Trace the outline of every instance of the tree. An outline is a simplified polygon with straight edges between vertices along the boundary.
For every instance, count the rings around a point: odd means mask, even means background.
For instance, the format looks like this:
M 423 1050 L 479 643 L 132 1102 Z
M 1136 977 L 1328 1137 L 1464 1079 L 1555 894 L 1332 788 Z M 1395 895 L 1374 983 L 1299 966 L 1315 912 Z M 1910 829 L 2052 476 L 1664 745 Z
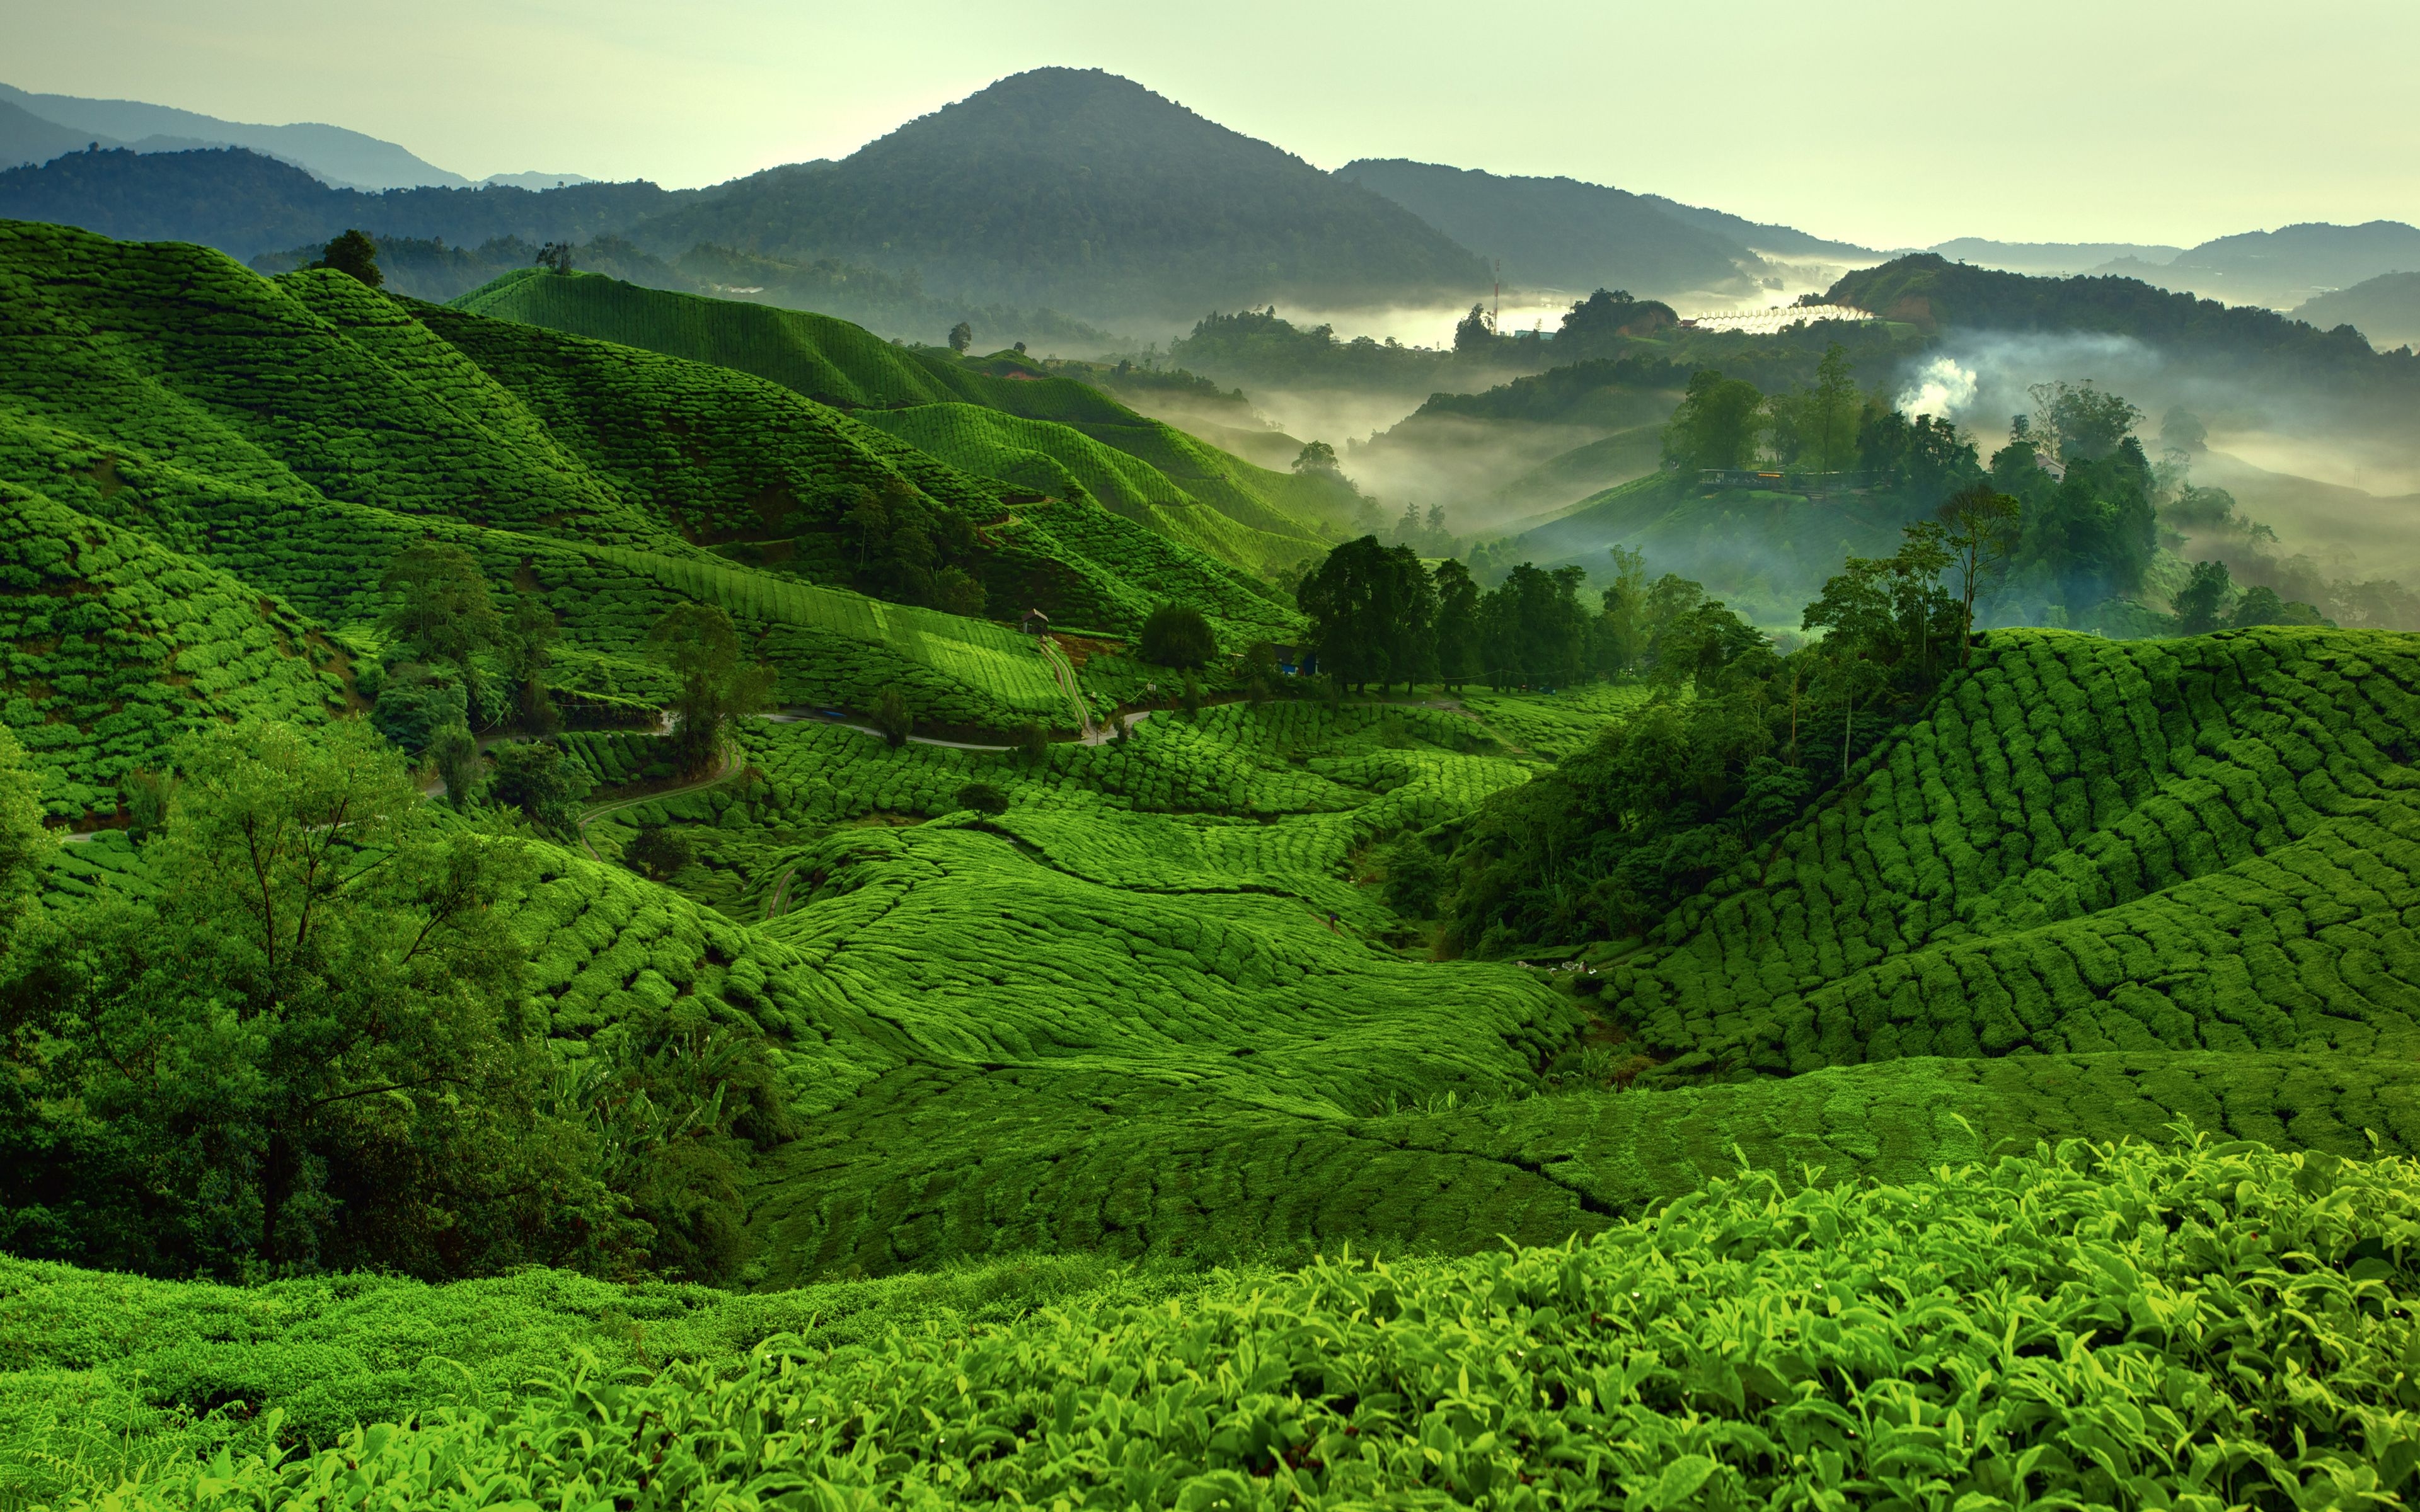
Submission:
M 519 846 L 441 823 L 412 786 L 402 760 L 362 721 L 343 720 L 313 737 L 282 723 L 205 730 L 179 744 L 174 764 L 182 777 L 167 823 L 145 850 L 158 890 L 85 903 L 50 943 L 38 993 L 17 1010 L 51 1046 L 39 1073 L 55 1104 L 81 1110 L 45 1149 L 54 1177 L 82 1198 L 62 1252 L 136 1269 L 248 1275 L 369 1263 L 426 1273 L 504 1260 L 549 1219 L 529 1214 L 548 1141 L 531 1139 L 539 1048 L 519 1019 L 520 942 L 489 906 L 526 873 Z M 554 1192 L 576 1204 L 582 1190 L 568 1181 Z
M 390 599 L 380 624 L 384 633 L 417 659 L 450 664 L 462 679 L 470 711 L 478 709 L 480 682 L 474 656 L 496 647 L 503 638 L 503 623 L 474 555 L 459 546 L 431 539 L 418 542 L 396 554 L 380 581 Z
M 1475 302 L 1469 312 L 1457 325 L 1453 333 L 1453 347 L 1458 354 L 1484 350 L 1497 339 L 1495 322 L 1482 304 Z
M 861 488 L 853 503 L 842 519 L 844 532 L 855 539 L 860 569 L 866 567 L 875 548 L 887 544 L 891 529 L 891 512 L 880 496 L 869 488 Z
M 2245 591 L 2237 605 L 2231 624 L 2238 628 L 2274 625 L 2329 625 L 2334 623 L 2323 618 L 2315 606 L 2303 602 L 2285 600 L 2273 588 L 2259 584 Z
M 1306 443 L 1299 451 L 1292 465 L 1292 471 L 1298 474 L 1311 474 L 1336 475 L 1339 471 L 1339 461 L 1334 449 L 1328 442 L 1314 440 Z
M 1577 682 L 1586 674 L 1589 624 L 1576 595 L 1587 576 L 1582 568 L 1569 567 L 1548 572 L 1522 563 L 1480 601 L 1481 641 L 1487 677 L 1492 687 L 1556 687 Z
M 45 825 L 40 798 L 41 778 L 28 765 L 22 744 L 8 727 L 0 724 L 0 953 L 4 955 L 17 921 L 32 897 L 43 860 L 58 843 Z
M 1481 594 L 1467 567 L 1458 560 L 1447 558 L 1439 562 L 1432 574 L 1436 608 L 1435 636 L 1436 674 L 1448 688 L 1456 689 L 1481 673 L 1480 623 Z
M 661 825 L 652 825 L 641 829 L 623 850 L 623 860 L 629 867 L 655 881 L 666 881 L 694 861 L 695 852 L 692 843 L 675 829 Z
M 2046 439 L 2053 455 L 2064 461 L 2098 461 L 2114 454 L 2144 415 L 2133 404 L 2086 380 L 2076 385 L 2064 380 L 2032 385 L 2028 391 L 2036 409 L 2031 412 L 2032 427 Z
M 1745 467 L 1753 454 L 1764 405 L 1763 394 L 1751 383 L 1724 378 L 1717 370 L 1702 369 L 1690 378 L 1682 402 L 1666 426 L 1663 439 L 1665 465 L 1678 469 L 1730 470 Z
M 566 275 L 573 270 L 574 246 L 568 242 L 560 243 L 550 241 L 543 246 L 534 257 L 534 265 L 545 267 L 560 275 Z
M 948 335 L 948 344 L 954 352 L 963 355 L 972 344 L 973 332 L 970 323 L 962 320 L 953 326 Z
M 977 781 L 967 783 L 958 788 L 953 800 L 958 808 L 989 816 L 995 816 L 1007 811 L 1009 800 L 1006 795 L 991 784 Z
M 329 269 L 345 273 L 371 288 L 382 287 L 383 276 L 376 262 L 378 247 L 367 235 L 357 229 L 348 229 L 324 246 L 320 258 L 309 265 L 313 269 Z
M 1435 583 L 1409 548 L 1384 548 L 1373 534 L 1337 546 L 1297 592 L 1297 604 L 1311 622 L 1310 641 L 1323 670 L 1355 687 L 1401 680 L 1407 684 L 1429 674 L 1434 662 L 1437 594 Z
M 1614 581 L 1602 591 L 1598 640 L 1600 670 L 1616 676 L 1639 671 L 1647 653 L 1648 623 L 1648 587 L 1643 552 L 1616 545 L 1608 549 L 1614 568 Z
M 560 717 L 545 687 L 544 673 L 551 663 L 552 647 L 560 633 L 554 613 L 537 594 L 517 594 L 511 621 L 501 641 L 502 657 L 516 687 L 520 717 L 525 727 L 539 734 L 551 734 L 560 725 Z
M 1031 767 L 1038 768 L 1047 764 L 1049 748 L 1048 733 L 1041 722 L 1029 720 L 1017 730 L 1014 744 L 1017 760 Z
M 893 749 L 904 747 L 914 730 L 914 716 L 903 695 L 895 688 L 885 688 L 879 696 L 872 717 L 875 728 Z
M 467 809 L 478 800 L 482 784 L 482 762 L 477 741 L 466 725 L 456 723 L 436 731 L 427 752 L 436 770 L 446 799 L 456 809 Z
M 1980 482 L 1945 501 L 1936 514 L 1947 529 L 1946 543 L 1961 577 L 1961 667 L 1966 665 L 1970 656 L 1977 601 L 1982 585 L 2003 576 L 2019 542 L 2023 512 L 2019 501 Z
M 2229 624 L 2227 610 L 2234 593 L 2230 573 L 2223 561 L 2203 561 L 2193 564 L 2188 583 L 2175 594 L 2172 604 L 2178 633 L 2188 636 L 2205 634 Z
M 933 607 L 944 612 L 970 618 L 983 617 L 987 606 L 987 594 L 982 583 L 964 568 L 956 565 L 942 567 L 933 579 Z
M 1137 654 L 1144 661 L 1170 668 L 1198 669 L 1209 663 L 1217 654 L 1216 636 L 1204 616 L 1198 609 L 1187 605 L 1162 604 L 1148 616 L 1139 638 Z
M 534 828 L 567 841 L 578 837 L 581 805 L 593 786 L 584 768 L 566 758 L 560 748 L 548 741 L 516 741 L 497 743 L 488 753 L 494 770 L 489 792 L 493 801 L 519 810 Z
M 731 721 L 764 707 L 778 681 L 772 668 L 744 660 L 740 641 L 729 615 L 721 607 L 691 602 L 677 606 L 654 626 L 649 639 L 676 678 L 679 686 L 672 708 L 675 723 L 671 738 L 682 770 L 694 773 L 709 768 L 721 750 L 724 732 Z
M 1805 438 L 1813 447 L 1818 471 L 1843 471 L 1854 460 L 1856 419 L 1861 401 L 1853 378 L 1853 365 L 1841 343 L 1831 342 L 1819 364 L 1817 381 L 1807 396 Z

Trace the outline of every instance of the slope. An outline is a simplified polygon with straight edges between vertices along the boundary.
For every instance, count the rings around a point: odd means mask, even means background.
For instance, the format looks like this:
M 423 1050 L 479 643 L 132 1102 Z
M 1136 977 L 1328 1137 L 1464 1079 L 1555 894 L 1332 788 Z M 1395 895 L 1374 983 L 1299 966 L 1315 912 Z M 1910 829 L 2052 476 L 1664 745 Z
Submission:
M 1315 481 L 1255 467 L 1133 410 L 1086 383 L 1023 371 L 1001 378 L 951 353 L 886 342 L 852 323 L 810 313 L 688 296 L 577 274 L 567 279 L 529 270 L 507 276 L 454 302 L 462 310 L 717 363 L 773 380 L 826 404 L 840 406 L 967 471 L 1062 497 L 1089 497 L 1238 566 L 1256 572 L 1324 550 L 1320 524 L 1348 513 L 1351 503 Z
M 1518 285 L 1585 292 L 1597 287 L 1624 287 L 1642 298 L 1744 296 L 1763 270 L 1762 259 L 1738 240 L 1683 222 L 1641 195 L 1563 177 L 1500 177 L 1481 171 L 1396 160 L 1357 160 L 1335 171 L 1338 177 L 1385 195 L 1464 245 L 1503 260 L 1505 276 Z
M 1065 698 L 1030 642 L 1008 628 L 833 589 L 824 569 L 843 567 L 838 520 L 870 491 L 900 506 L 972 522 L 967 560 L 1008 609 L 1036 604 L 1067 622 L 1126 630 L 1171 594 L 1198 602 L 1237 640 L 1287 634 L 1292 615 L 1235 571 L 1094 506 L 1011 506 L 1000 485 L 973 477 L 780 386 L 724 369 L 383 297 L 337 273 L 302 273 L 269 283 L 193 246 L 123 244 L 54 226 L 0 225 L 0 476 L 281 598 L 311 625 L 360 635 L 376 611 L 378 575 L 397 548 L 427 533 L 458 541 L 482 558 L 491 578 L 546 596 L 566 635 L 561 691 L 620 700 L 650 696 L 663 676 L 641 652 L 647 627 L 682 595 L 722 603 L 782 673 L 785 700 L 863 707 L 894 687 L 928 722 L 983 728 L 1070 717 Z M 718 555 L 710 542 L 737 542 L 780 571 Z
M 1684 906 L 1612 978 L 1621 1021 L 1673 1067 L 1795 1072 L 1904 1057 L 2191 1051 L 2404 1056 L 2420 1041 L 2420 778 L 2412 769 L 2420 644 L 2395 633 L 2275 628 L 2171 641 L 2116 642 L 2056 632 L 1994 632 L 1922 722 L 1861 764 L 1854 788 L 1783 837 L 1769 856 Z
M 633 238 L 670 255 L 703 240 L 780 256 L 830 255 L 915 266 L 930 285 L 988 299 L 1049 304 L 1087 318 L 1190 319 L 1202 310 L 1280 299 L 1325 306 L 1463 298 L 1486 282 L 1480 260 L 1381 195 L 1337 180 L 1274 147 L 1223 129 L 1127 80 L 1094 70 L 1043 69 L 1016 75 L 898 129 L 841 162 L 780 168 L 722 187 L 708 200 L 656 217 L 633 228 Z
M 2376 346 L 2420 346 L 2420 271 L 2389 272 L 2311 298 L 2289 312 L 2290 317 L 2323 330 L 2348 324 L 2354 326 Z

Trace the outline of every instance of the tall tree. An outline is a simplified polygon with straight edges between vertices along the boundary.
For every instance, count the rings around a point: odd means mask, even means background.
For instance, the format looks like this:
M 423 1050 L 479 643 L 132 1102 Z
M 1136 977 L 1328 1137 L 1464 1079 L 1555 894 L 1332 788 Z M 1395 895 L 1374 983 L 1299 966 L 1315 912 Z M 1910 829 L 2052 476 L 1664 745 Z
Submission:
M 1386 549 L 1373 534 L 1337 546 L 1297 589 L 1297 605 L 1310 622 L 1309 642 L 1322 671 L 1341 685 L 1358 688 L 1388 672 L 1382 628 L 1376 624 L 1377 608 L 1387 594 L 1387 579 L 1392 571 Z
M 1466 564 L 1450 557 L 1439 562 L 1431 576 L 1437 605 L 1435 636 L 1437 675 L 1449 689 L 1456 689 L 1481 672 L 1479 615 L 1481 594 Z
M 972 344 L 973 332 L 970 324 L 963 320 L 953 326 L 948 335 L 948 344 L 954 352 L 964 354 Z
M 649 637 L 679 682 L 673 708 L 675 726 L 671 738 L 684 770 L 700 773 L 710 767 L 721 750 L 723 734 L 731 721 L 759 709 L 768 701 L 777 679 L 772 668 L 745 660 L 742 645 L 730 617 L 721 607 L 690 601 L 679 605 L 656 625 Z
M 2227 610 L 2234 593 L 2230 572 L 2223 561 L 2205 561 L 2194 563 L 2187 584 L 2175 594 L 2173 604 L 2178 632 L 2183 635 L 2201 635 L 2230 624 Z
M 1960 666 L 1966 665 L 1970 656 L 1978 597 L 1984 584 L 2003 577 L 2019 542 L 2023 511 L 2020 501 L 1978 482 L 1942 503 L 1937 516 L 1947 529 L 1946 543 L 1960 577 Z
M 495 647 L 503 637 L 503 623 L 474 555 L 458 545 L 431 539 L 418 542 L 399 552 L 380 581 L 390 597 L 381 626 L 389 637 L 405 646 L 415 658 L 451 664 L 460 675 L 474 711 L 480 681 L 473 656 Z
M 1717 370 L 1704 369 L 1690 377 L 1682 402 L 1664 430 L 1663 443 L 1666 465 L 1682 469 L 1730 470 L 1745 467 L 1754 454 L 1763 413 L 1763 394 L 1751 383 L 1724 378 Z

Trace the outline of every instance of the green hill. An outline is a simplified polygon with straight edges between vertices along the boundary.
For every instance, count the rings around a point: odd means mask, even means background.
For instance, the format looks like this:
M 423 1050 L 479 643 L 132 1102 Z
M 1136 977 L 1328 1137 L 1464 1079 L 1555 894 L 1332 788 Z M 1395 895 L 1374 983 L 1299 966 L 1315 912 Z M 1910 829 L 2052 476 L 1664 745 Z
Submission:
M 967 471 L 1057 497 L 1089 499 L 1254 573 L 1324 551 L 1323 531 L 1350 518 L 1353 498 L 1332 482 L 1258 468 L 1133 410 L 1089 385 L 1018 366 L 1001 374 L 940 349 L 901 346 L 831 316 L 665 292 L 581 274 L 566 279 L 524 270 L 454 301 L 462 310 L 736 368 L 852 412 Z
M 400 545 L 429 532 L 465 544 L 496 579 L 545 595 L 566 635 L 558 691 L 620 700 L 659 686 L 660 675 L 638 650 L 647 627 L 679 596 L 725 605 L 781 671 L 785 701 L 868 707 L 879 688 L 898 687 L 929 722 L 986 728 L 1069 717 L 1067 702 L 1030 642 L 1008 628 L 848 593 L 840 519 L 869 489 L 976 524 L 968 560 L 1005 614 L 1038 606 L 1066 623 L 1127 631 L 1168 596 L 1188 596 L 1240 640 L 1288 634 L 1292 614 L 1239 572 L 1099 507 L 1031 501 L 785 388 L 724 369 L 380 296 L 336 273 L 298 273 L 265 282 L 216 255 L 190 247 L 119 243 L 54 226 L 0 225 L 0 478 L 280 601 L 301 618 L 287 639 L 362 631 L 376 611 L 378 575 Z M 113 784 L 144 752 L 125 744 L 79 755 L 78 793 Z M 211 654 L 240 664 L 252 653 L 232 644 Z
M 2204 1051 L 2399 1056 L 2420 1037 L 2420 941 L 2412 922 L 2420 887 L 2420 782 L 2412 771 L 2420 643 L 2405 634 L 2273 628 L 2173 641 L 2117 642 L 2055 632 L 1993 632 L 1974 669 L 1949 685 L 1927 718 L 1865 762 L 1851 793 L 1785 836 L 1770 856 L 1683 907 L 1613 979 L 1621 1018 L 1655 1054 L 1693 1064 L 1779 1072 L 1908 1057 Z

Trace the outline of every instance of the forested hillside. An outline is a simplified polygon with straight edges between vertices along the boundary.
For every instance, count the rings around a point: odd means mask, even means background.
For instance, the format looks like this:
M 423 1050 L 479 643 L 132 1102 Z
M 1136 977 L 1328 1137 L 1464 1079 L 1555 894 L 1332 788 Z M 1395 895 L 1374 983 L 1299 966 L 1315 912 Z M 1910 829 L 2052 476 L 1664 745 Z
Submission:
M 648 182 L 584 184 L 540 192 L 517 187 L 396 189 L 377 193 L 331 186 L 293 164 L 240 147 L 144 154 L 123 147 L 65 154 L 40 164 L 0 171 L 0 219 L 54 222 L 124 239 L 184 240 L 218 248 L 240 259 L 323 242 L 354 226 L 398 238 L 437 238 L 472 247 L 493 238 L 516 238 L 534 243 L 580 240 L 621 230 L 699 192 L 662 190 Z
M 907 263 L 932 285 L 1001 301 L 1047 304 L 1089 317 L 1190 318 L 1203 309 L 1280 298 L 1327 305 L 1476 297 L 1488 278 L 1480 259 L 1389 200 L 1326 175 L 1285 151 L 1218 126 L 1132 82 L 1094 70 L 1042 69 L 1014 76 L 895 131 L 840 162 L 781 167 L 720 188 L 709 201 L 664 212 L 632 229 L 641 243 L 680 251 L 700 240 L 787 258 L 818 255 Z

